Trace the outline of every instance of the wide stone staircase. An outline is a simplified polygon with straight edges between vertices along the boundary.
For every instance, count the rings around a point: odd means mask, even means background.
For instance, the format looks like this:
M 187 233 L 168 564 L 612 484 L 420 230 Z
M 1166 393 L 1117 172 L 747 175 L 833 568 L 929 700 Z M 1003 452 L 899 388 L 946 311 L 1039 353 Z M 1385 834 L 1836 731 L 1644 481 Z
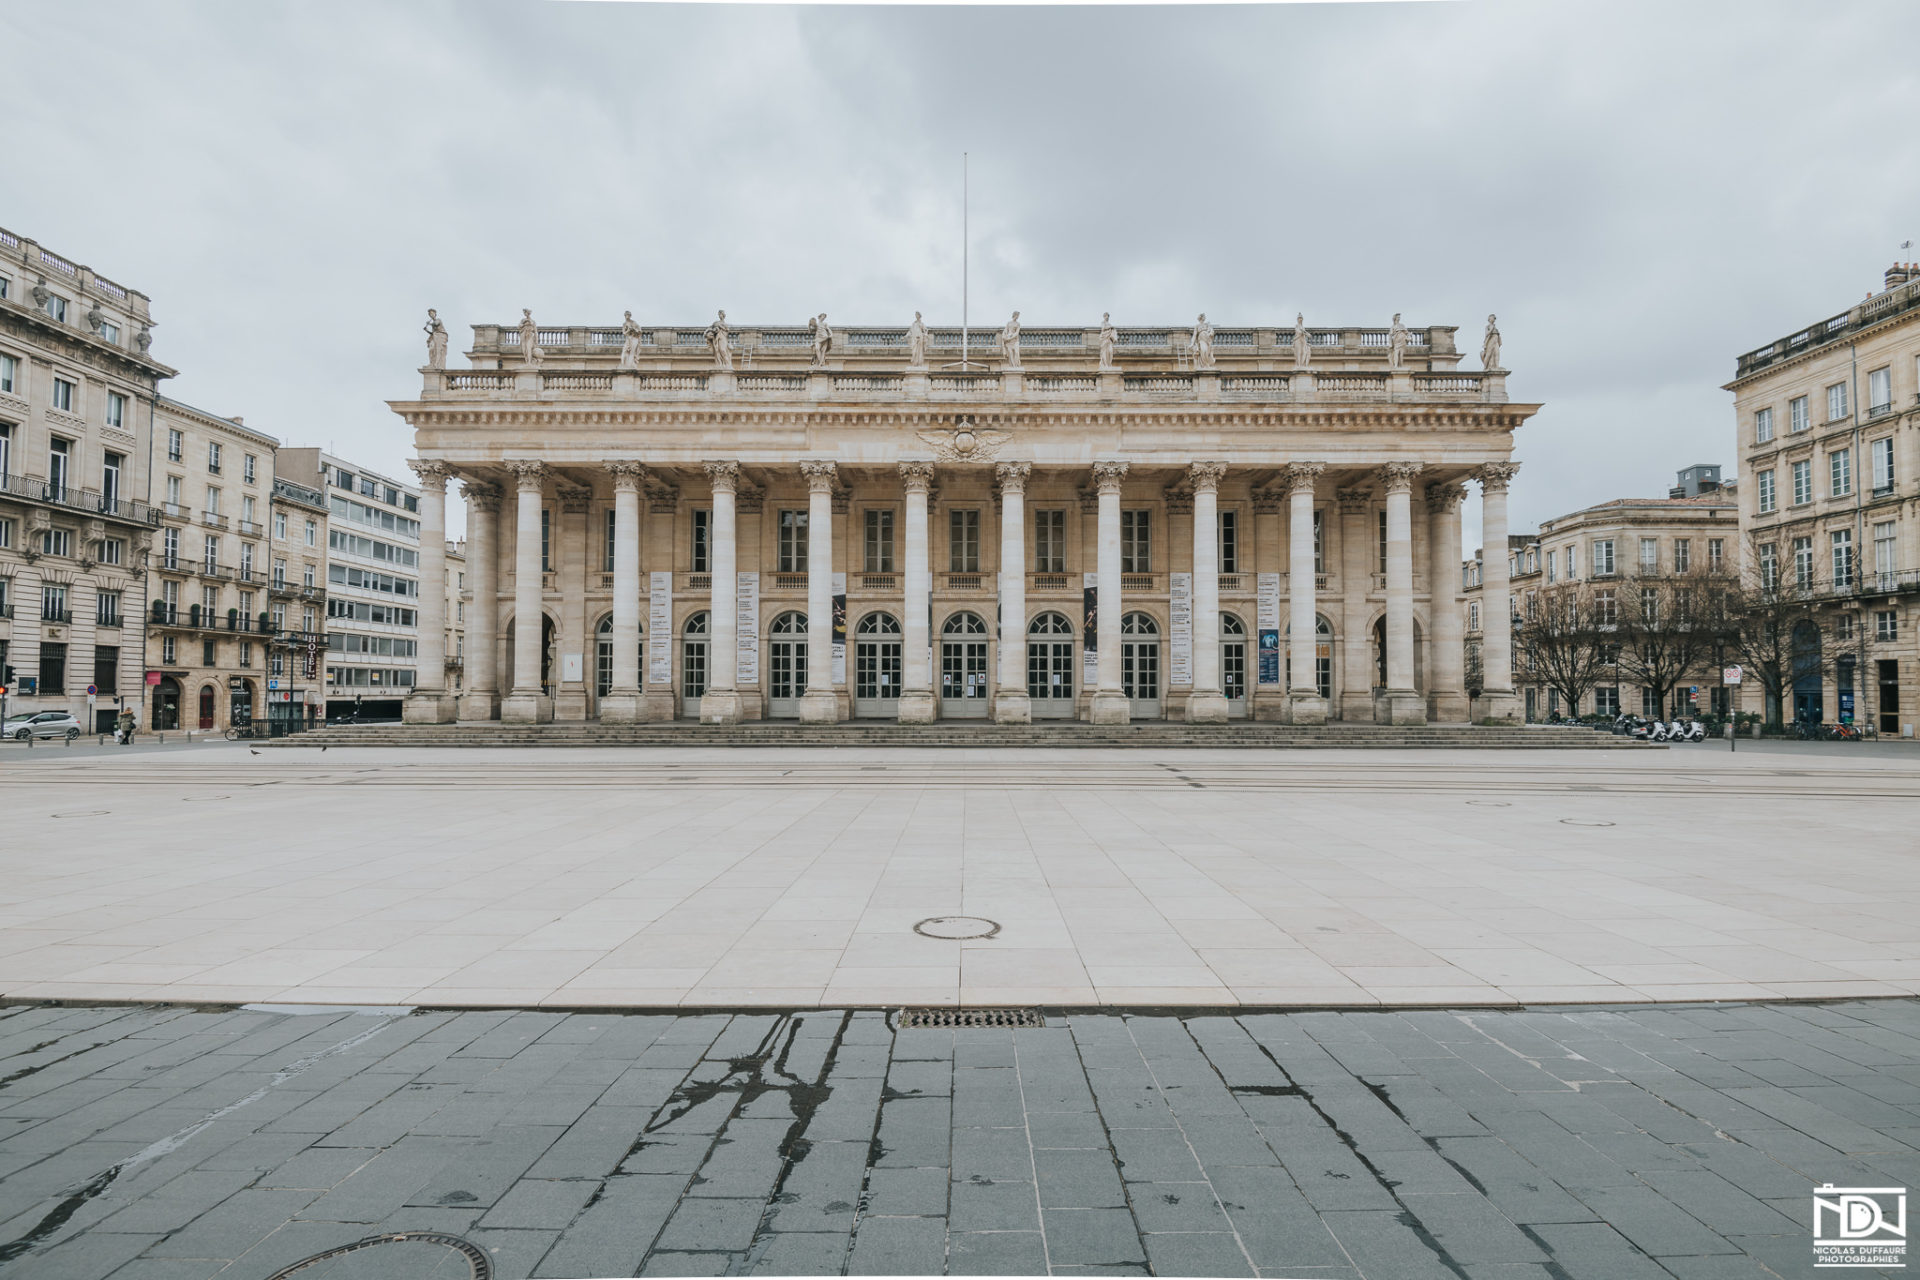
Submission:
M 1016 725 L 958 721 L 913 726 L 886 721 L 852 721 L 828 726 L 771 720 L 716 727 L 689 722 L 622 725 L 582 722 L 524 725 L 477 722 L 443 725 L 340 725 L 273 741 L 276 746 L 595 747 L 1016 747 L 1341 749 L 1345 748 L 1648 749 L 1652 745 L 1583 728 L 1464 725 L 1391 726 L 1357 723 L 1299 726 L 1263 722 L 1204 725 L 1160 721 L 1115 726 L 1068 722 Z

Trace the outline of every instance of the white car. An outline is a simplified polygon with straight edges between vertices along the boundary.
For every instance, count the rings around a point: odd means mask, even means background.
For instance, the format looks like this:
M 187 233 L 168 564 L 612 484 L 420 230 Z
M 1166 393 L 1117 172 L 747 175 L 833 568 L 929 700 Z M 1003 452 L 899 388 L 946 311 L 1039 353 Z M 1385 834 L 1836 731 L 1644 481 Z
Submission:
M 21 712 L 8 717 L 4 725 L 4 738 L 25 742 L 30 738 L 77 738 L 82 730 L 74 715 L 66 711 Z

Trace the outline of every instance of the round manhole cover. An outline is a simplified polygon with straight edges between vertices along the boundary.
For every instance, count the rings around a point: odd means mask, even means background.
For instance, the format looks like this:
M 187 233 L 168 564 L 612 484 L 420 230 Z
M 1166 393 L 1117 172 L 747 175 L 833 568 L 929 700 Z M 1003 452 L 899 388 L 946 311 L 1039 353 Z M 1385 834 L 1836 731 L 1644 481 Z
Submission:
M 1487 807 L 1511 807 L 1511 802 L 1504 802 L 1488 800 L 1470 800 L 1466 802 L 1469 805 Z
M 992 920 L 977 917 L 953 916 L 924 919 L 913 926 L 915 932 L 927 937 L 952 940 L 957 939 L 991 938 L 997 935 L 1001 926 Z
M 103 809 L 75 811 L 53 814 L 50 816 L 56 819 L 79 818 L 108 815 L 111 811 Z
M 1614 822 L 1606 820 L 1569 818 L 1560 820 L 1562 824 L 1583 827 L 1596 827 L 1600 828 L 1616 826 Z
M 491 1280 L 494 1271 L 485 1251 L 458 1236 L 434 1232 L 405 1232 L 367 1238 L 329 1250 L 292 1264 L 274 1273 L 268 1280 L 283 1280 L 298 1275 L 303 1280 Z
M 230 795 L 224 794 L 218 795 L 190 796 L 181 797 L 182 801 L 191 802 L 222 800 L 230 798 Z

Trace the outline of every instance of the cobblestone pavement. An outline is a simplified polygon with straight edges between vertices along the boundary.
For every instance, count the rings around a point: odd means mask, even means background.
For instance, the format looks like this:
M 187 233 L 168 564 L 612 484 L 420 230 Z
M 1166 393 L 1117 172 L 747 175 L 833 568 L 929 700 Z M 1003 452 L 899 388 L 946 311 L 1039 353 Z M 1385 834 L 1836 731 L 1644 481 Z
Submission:
M 1817 1185 L 1908 1186 L 1920 1176 L 1920 1001 L 1344 1013 L 1053 1013 L 1036 1029 L 899 1030 L 881 1011 L 666 1015 L 487 1011 L 204 1011 L 154 1006 L 0 1008 L 0 1277 L 36 1280 L 259 1280 L 298 1260 L 381 1232 L 441 1231 L 470 1241 L 504 1278 L 650 1275 L 1107 1273 L 1405 1280 L 1693 1280 L 1812 1275 L 1811 1192 Z

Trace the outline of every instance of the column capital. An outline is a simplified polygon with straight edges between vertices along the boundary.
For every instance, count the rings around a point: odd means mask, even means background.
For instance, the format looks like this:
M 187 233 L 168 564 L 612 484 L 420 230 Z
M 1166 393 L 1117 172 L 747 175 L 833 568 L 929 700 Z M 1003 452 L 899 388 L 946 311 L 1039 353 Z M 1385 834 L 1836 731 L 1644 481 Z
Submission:
M 1001 462 L 996 465 L 995 474 L 1001 491 L 1009 493 L 1023 493 L 1025 485 L 1031 473 L 1032 467 L 1031 462 Z
M 592 499 L 592 490 L 584 487 L 564 486 L 558 489 L 558 496 L 563 514 L 586 514 Z
M 1389 494 L 1410 494 L 1414 478 L 1424 469 L 1424 464 L 1417 462 L 1395 462 L 1384 464 L 1378 469 L 1377 474 L 1385 490 Z
M 810 494 L 832 494 L 837 476 L 836 464 L 829 460 L 802 460 L 798 465 L 807 482 Z
M 1508 461 L 1487 463 L 1476 469 L 1472 476 L 1483 485 L 1483 491 L 1505 491 L 1520 467 L 1520 463 Z
M 1224 462 L 1196 462 L 1189 465 L 1187 475 L 1191 488 L 1195 492 L 1217 492 L 1218 487 L 1225 474 L 1228 464 Z
M 636 460 L 611 460 L 602 464 L 602 469 L 611 476 L 616 492 L 638 492 L 646 476 L 646 467 Z
M 737 461 L 707 461 L 702 465 L 710 478 L 713 490 L 716 492 L 737 493 L 740 476 L 740 467 Z
M 462 482 L 461 488 L 462 495 L 471 509 L 488 514 L 498 514 L 502 495 L 500 487 L 495 483 L 472 480 Z
M 1289 492 L 1313 491 L 1319 478 L 1326 471 L 1326 464 L 1322 462 L 1301 461 L 1288 464 L 1284 470 L 1284 474 Z
M 409 459 L 406 464 L 418 477 L 423 490 L 443 493 L 451 474 L 451 469 L 444 463 L 432 460 Z
M 1109 494 L 1117 495 L 1130 469 L 1130 463 L 1123 461 L 1102 461 L 1093 463 L 1091 470 L 1095 487 L 1102 496 Z
M 897 463 L 898 469 L 906 491 L 925 493 L 931 488 L 934 476 L 934 464 L 930 462 L 909 461 Z
M 524 459 L 508 459 L 501 464 L 516 477 L 516 489 L 522 493 L 537 492 L 541 491 L 549 475 L 547 464 L 540 460 Z
M 1370 488 L 1354 487 L 1346 487 L 1336 490 L 1336 498 L 1341 513 L 1348 515 L 1365 513 L 1372 501 L 1373 495 Z
M 1441 513 L 1448 513 L 1459 510 L 1465 499 L 1467 492 L 1463 484 L 1450 482 L 1428 484 L 1425 489 L 1425 498 L 1430 511 Z

